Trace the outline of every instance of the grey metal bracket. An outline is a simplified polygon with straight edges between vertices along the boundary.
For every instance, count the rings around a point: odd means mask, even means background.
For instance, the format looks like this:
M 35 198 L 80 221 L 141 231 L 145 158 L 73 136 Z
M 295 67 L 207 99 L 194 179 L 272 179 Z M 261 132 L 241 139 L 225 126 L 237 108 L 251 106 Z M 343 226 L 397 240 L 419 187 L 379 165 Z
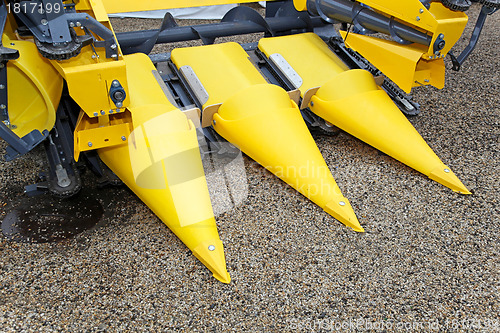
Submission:
M 460 70 L 461 66 L 469 56 L 475 48 L 479 39 L 481 33 L 485 22 L 488 15 L 491 15 L 496 12 L 499 8 L 493 8 L 483 5 L 480 13 L 478 17 L 469 43 L 466 47 L 458 57 L 455 57 L 450 51 L 449 54 L 453 63 L 452 69 L 456 71 Z
M 34 130 L 21 138 L 18 136 L 9 128 L 2 122 L 0 122 L 0 137 L 6 141 L 9 145 L 6 149 L 6 154 L 4 157 L 6 161 L 11 161 L 18 157 L 23 155 L 30 151 L 39 144 L 46 139 L 49 133 L 46 129 L 41 134 L 39 130 Z

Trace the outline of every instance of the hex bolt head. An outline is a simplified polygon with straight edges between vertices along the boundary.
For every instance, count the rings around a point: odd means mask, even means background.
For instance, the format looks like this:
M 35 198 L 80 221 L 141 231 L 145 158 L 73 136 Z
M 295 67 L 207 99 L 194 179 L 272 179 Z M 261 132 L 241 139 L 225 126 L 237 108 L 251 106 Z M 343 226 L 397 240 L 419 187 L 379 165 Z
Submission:
M 121 139 L 122 141 L 126 141 L 126 137 L 124 136 L 122 136 Z
M 213 245 L 209 245 L 208 248 L 209 251 L 214 251 L 215 250 L 215 246 Z
M 113 80 L 112 83 L 112 87 L 115 87 L 116 88 L 120 86 L 120 82 L 117 80 Z
M 445 173 L 450 173 L 450 170 L 446 168 L 444 170 Z
M 123 103 L 121 102 L 116 102 L 115 105 L 120 108 L 121 107 L 123 106 Z
M 72 22 L 70 22 L 69 25 L 71 28 L 75 27 L 75 24 Z
M 76 22 L 76 26 L 79 27 L 81 27 L 82 26 L 80 22 Z
M 115 44 L 113 44 L 109 47 L 114 50 L 117 48 L 117 45 Z
M 119 90 L 113 93 L 113 98 L 117 100 L 118 101 L 122 101 L 124 98 L 124 92 Z
M 118 113 L 121 112 L 121 111 L 118 107 L 115 111 Z
M 216 125 L 216 120 L 213 120 L 213 125 Z
M 0 104 L 0 109 L 6 109 L 6 105 L 4 104 Z
M 88 146 L 91 147 L 93 146 L 92 142 L 88 142 Z
M 47 25 L 48 23 L 47 19 L 42 19 L 41 22 L 42 25 Z
M 98 113 L 96 112 L 94 112 L 94 116 L 97 117 L 98 115 Z
M 424 10 L 421 8 L 419 11 L 421 14 L 424 13 Z
M 343 201 L 340 201 L 339 204 L 340 206 L 344 206 L 347 204 Z
M 416 18 L 416 21 L 420 21 L 420 17 L 418 15 Z
M 101 115 L 105 115 L 107 113 L 103 110 L 101 110 Z
M 5 89 L 5 85 L 1 84 L 0 85 L 0 90 L 1 90 Z

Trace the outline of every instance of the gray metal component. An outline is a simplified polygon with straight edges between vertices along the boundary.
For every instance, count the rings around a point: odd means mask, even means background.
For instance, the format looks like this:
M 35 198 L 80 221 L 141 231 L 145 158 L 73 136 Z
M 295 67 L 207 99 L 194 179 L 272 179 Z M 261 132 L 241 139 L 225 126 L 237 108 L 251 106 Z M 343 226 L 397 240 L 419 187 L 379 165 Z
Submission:
M 275 54 L 270 55 L 269 59 L 274 63 L 285 76 L 293 85 L 296 89 L 298 89 L 302 86 L 303 82 L 303 80 L 301 77 L 291 66 L 284 58 L 281 54 L 277 53 L 273 53 Z
M 169 27 L 159 33 L 159 30 L 151 30 L 127 32 L 117 33 L 116 35 L 124 54 L 128 54 L 133 53 L 133 48 L 144 43 L 144 40 L 153 38 L 158 33 L 156 44 L 203 39 L 207 42 L 215 38 L 263 32 L 269 34 L 273 31 L 277 31 L 282 32 L 287 31 L 304 32 L 316 27 L 321 27 L 327 25 L 318 17 L 308 19 L 310 20 L 303 19 L 299 16 L 295 17 L 287 17 L 274 17 L 264 19 L 266 23 L 265 25 L 256 22 L 240 20 L 231 22 L 227 21 L 218 23 L 188 26 Z
M 208 93 L 199 79 L 193 70 L 190 66 L 185 65 L 179 68 L 179 71 L 184 78 L 191 89 L 202 106 L 208 101 L 209 97 Z
M 20 138 L 9 128 L 2 122 L 0 122 L 0 137 L 6 141 L 9 145 L 6 149 L 6 154 L 4 157 L 6 161 L 11 161 L 18 157 L 23 155 L 30 151 L 40 143 L 45 140 L 48 135 L 48 131 L 44 131 L 42 135 L 38 130 L 34 130 L 26 135 L 22 138 Z
M 176 107 L 179 108 L 179 107 L 174 97 L 171 92 L 166 85 L 164 81 L 160 75 L 157 70 L 153 70 L 152 73 L 162 90 L 165 95 L 170 103 Z
M 361 32 L 365 29 L 380 32 L 385 34 L 398 36 L 402 40 L 429 46 L 433 37 L 403 24 L 399 22 L 391 22 L 391 19 L 381 14 L 379 14 L 355 1 L 343 0 L 308 0 L 307 7 L 310 13 L 314 15 L 318 15 L 325 20 L 331 22 L 336 21 L 354 24 Z
M 492 8 L 487 6 L 483 6 L 480 13 L 478 17 L 469 43 L 459 56 L 455 57 L 451 52 L 449 54 L 452 60 L 453 65 L 452 68 L 453 70 L 458 71 L 460 70 L 461 66 L 469 56 L 475 48 L 479 39 L 481 33 L 485 22 L 488 15 L 490 15 L 496 12 L 498 8 Z

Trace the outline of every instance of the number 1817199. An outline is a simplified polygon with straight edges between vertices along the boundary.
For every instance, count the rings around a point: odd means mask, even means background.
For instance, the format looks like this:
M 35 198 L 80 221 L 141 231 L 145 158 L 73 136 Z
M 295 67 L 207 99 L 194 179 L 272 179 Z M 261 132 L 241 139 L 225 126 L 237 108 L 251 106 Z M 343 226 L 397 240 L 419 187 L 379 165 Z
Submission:
M 40 2 L 24 2 L 22 3 L 7 3 L 6 5 L 8 13 L 12 13 L 17 14 L 22 13 L 24 14 L 33 13 L 36 11 L 41 14 L 48 13 L 48 14 L 53 13 L 57 14 L 61 12 L 62 8 L 61 3 L 54 3 L 56 4 L 48 3 L 44 4 Z

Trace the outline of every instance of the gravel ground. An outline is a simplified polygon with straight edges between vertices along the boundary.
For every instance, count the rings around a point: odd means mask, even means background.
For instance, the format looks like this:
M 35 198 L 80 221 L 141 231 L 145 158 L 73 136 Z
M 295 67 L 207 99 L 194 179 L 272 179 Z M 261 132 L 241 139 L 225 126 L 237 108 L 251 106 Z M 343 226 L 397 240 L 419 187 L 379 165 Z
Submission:
M 126 189 L 114 188 L 94 191 L 105 207 L 105 215 L 96 227 L 73 238 L 55 243 L 37 244 L 13 243 L 0 236 L 0 332 L 75 331 L 158 331 L 162 330 L 203 331 L 312 331 L 342 329 L 387 329 L 391 331 L 498 331 L 499 307 L 499 118 L 499 14 L 489 17 L 477 48 L 459 73 L 448 71 L 446 89 L 418 88 L 413 96 L 422 105 L 422 113 L 410 120 L 433 149 L 474 193 L 470 196 L 460 196 L 344 133 L 337 136 L 316 136 L 316 140 L 344 195 L 349 198 L 366 233 L 360 234 L 351 231 L 245 156 L 244 162 L 248 183 L 248 196 L 242 204 L 218 216 L 217 221 L 232 281 L 229 285 L 220 284 L 175 236 L 137 199 Z M 21 196 L 23 186 L 36 180 L 33 170 L 42 170 L 44 161 L 42 151 L 38 150 L 11 163 L 0 162 L 0 218 L 6 215 L 15 199 Z M 152 24 L 156 26 L 158 22 L 114 19 L 113 23 L 119 30 Z M 476 4 L 469 12 L 473 23 L 479 10 Z M 83 180 L 92 187 L 93 178 L 87 174 Z M 456 49 L 461 49 L 467 44 L 464 37 Z M 469 24 L 465 37 L 473 30 Z

